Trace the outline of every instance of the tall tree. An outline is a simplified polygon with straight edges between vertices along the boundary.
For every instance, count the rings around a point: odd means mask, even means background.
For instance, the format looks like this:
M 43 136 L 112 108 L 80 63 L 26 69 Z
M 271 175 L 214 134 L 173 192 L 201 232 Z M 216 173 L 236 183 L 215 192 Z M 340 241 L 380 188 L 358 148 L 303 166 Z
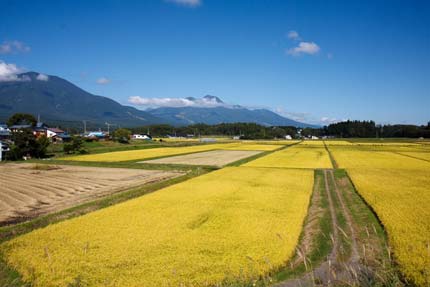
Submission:
M 9 118 L 7 122 L 8 126 L 17 125 L 30 125 L 33 127 L 35 126 L 37 122 L 36 118 L 32 115 L 30 114 L 20 113 L 16 113 Z

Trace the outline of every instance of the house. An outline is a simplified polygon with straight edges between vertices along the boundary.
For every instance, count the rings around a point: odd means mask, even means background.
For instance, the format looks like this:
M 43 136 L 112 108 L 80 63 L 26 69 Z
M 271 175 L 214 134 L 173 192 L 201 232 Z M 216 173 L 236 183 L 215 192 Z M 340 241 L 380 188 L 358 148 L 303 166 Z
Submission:
M 60 134 L 64 134 L 65 132 L 63 130 L 56 128 L 46 128 L 46 135 L 48 138 L 52 138 Z
M 33 127 L 33 134 L 38 138 L 42 136 L 47 136 L 47 131 L 46 131 L 48 127 L 45 123 L 41 122 L 37 122 L 35 127 Z
M 22 124 L 24 125 L 13 125 L 9 127 L 9 129 L 12 133 L 22 131 L 24 129 L 32 129 L 32 125 L 26 124 Z
M 0 140 L 9 139 L 11 135 L 11 131 L 8 128 L 6 124 L 0 123 Z
M 292 140 L 292 136 L 290 135 L 286 135 L 285 138 L 287 140 Z
M 146 134 L 133 134 L 132 137 L 132 139 L 141 140 L 152 140 L 152 137 L 150 135 Z
M 68 142 L 69 141 L 72 139 L 70 135 L 65 132 L 64 133 L 60 133 L 55 135 L 51 137 L 51 141 L 54 143 Z
M 90 132 L 86 135 L 84 136 L 87 138 L 99 140 L 99 139 L 103 139 L 107 136 L 104 132 L 100 131 L 92 131 L 94 132 Z

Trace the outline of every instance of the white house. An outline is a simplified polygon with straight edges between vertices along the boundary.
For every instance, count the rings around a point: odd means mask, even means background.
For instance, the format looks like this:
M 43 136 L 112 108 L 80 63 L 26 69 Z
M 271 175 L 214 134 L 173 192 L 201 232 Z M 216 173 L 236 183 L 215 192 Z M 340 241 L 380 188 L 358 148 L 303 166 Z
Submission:
M 62 134 L 66 133 L 62 130 L 57 128 L 47 128 L 46 131 L 46 136 L 49 138 L 51 138 L 61 134 Z
M 290 135 L 286 135 L 285 138 L 287 140 L 292 140 L 292 136 Z
M 133 134 L 132 137 L 132 139 L 145 140 L 152 140 L 152 137 L 150 135 L 144 134 Z

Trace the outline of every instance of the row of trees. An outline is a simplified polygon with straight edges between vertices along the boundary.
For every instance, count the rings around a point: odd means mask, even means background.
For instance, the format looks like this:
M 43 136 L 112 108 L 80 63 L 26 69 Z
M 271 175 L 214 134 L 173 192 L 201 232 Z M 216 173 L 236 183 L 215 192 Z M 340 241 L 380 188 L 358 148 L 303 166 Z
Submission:
M 371 121 L 346 121 L 344 122 L 335 123 L 324 127 L 316 129 L 305 128 L 302 132 L 303 136 L 313 135 L 318 136 L 330 136 L 344 138 L 417 138 L 421 137 L 426 138 L 430 138 L 430 122 L 426 125 L 419 126 L 413 125 L 378 125 Z
M 308 128 L 300 129 L 302 134 L 298 134 L 299 129 L 291 126 L 271 127 L 264 126 L 253 123 L 226 123 L 214 125 L 198 124 L 182 127 L 175 127 L 168 125 L 156 125 L 140 127 L 131 129 L 133 133 L 149 133 L 155 137 L 170 135 L 185 136 L 190 134 L 197 136 L 217 135 L 230 136 L 240 136 L 244 139 L 264 139 L 283 138 L 287 135 L 294 137 L 302 136 L 306 137 L 311 136 L 323 137 L 324 136 L 344 138 L 375 138 L 382 137 L 387 138 L 394 137 L 399 138 L 403 137 L 416 138 L 422 137 L 425 138 L 430 138 L 430 122 L 426 125 L 421 126 L 411 125 L 378 125 L 373 121 L 346 121 L 328 125 L 320 128 Z
M 244 139 L 264 139 L 283 138 L 287 135 L 294 136 L 297 132 L 297 127 L 269 127 L 260 125 L 253 123 L 223 123 L 215 125 L 198 124 L 181 127 L 175 127 L 168 125 L 155 125 L 133 128 L 130 130 L 134 133 L 149 133 L 155 137 L 163 137 L 167 135 L 178 136 L 194 135 L 195 136 L 221 135 L 226 136 L 240 136 Z

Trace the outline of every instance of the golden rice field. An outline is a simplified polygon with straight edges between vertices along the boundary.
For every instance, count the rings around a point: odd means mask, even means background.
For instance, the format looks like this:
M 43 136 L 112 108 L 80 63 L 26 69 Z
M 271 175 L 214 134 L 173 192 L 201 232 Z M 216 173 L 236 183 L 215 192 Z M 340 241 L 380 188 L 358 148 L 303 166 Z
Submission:
M 407 151 L 405 152 L 399 152 L 400 154 L 423 160 L 430 161 L 430 152 L 428 151 Z
M 239 142 L 237 143 L 205 144 L 181 147 L 168 147 L 134 150 L 123 151 L 95 154 L 74 156 L 62 158 L 65 160 L 92 162 L 115 162 L 139 160 L 184 154 L 205 151 L 221 149 L 232 150 L 250 150 L 271 151 L 280 148 L 280 145 L 257 144 L 243 144 Z
M 347 146 L 354 145 L 354 144 L 348 141 L 344 140 L 330 140 L 328 141 L 324 141 L 327 146 Z
M 36 230 L 0 245 L 6 261 L 35 286 L 66 286 L 78 278 L 83 286 L 212 286 L 221 282 L 238 281 L 247 281 L 284 264 L 294 253 L 306 214 L 313 185 L 313 170 L 290 170 L 273 168 L 228 167 L 166 188 L 154 193 L 79 217 Z
M 324 141 L 320 140 L 305 140 L 300 143 L 301 145 L 310 146 L 316 146 L 323 147 L 324 145 Z
M 295 144 L 299 142 L 299 140 L 243 140 L 240 142 L 244 143 L 261 144 L 279 145 L 290 145 Z
M 266 167 L 289 168 L 307 168 L 311 169 L 326 168 L 333 168 L 328 153 L 320 140 L 319 146 L 313 142 L 315 144 L 310 145 L 299 143 L 301 144 L 296 145 L 277 151 L 265 156 L 249 162 L 242 166 L 257 167 Z
M 384 169 L 392 169 L 392 168 L 408 170 L 421 170 L 429 167 L 429 163 L 425 161 L 415 159 L 393 152 L 394 150 L 388 146 L 386 150 L 380 148 L 376 149 L 363 149 L 359 147 L 329 147 L 329 148 L 337 163 L 339 168 L 345 168 L 348 170 L 352 168 L 367 169 L 377 168 Z
M 355 142 L 354 145 L 363 146 L 395 146 L 399 147 L 410 146 L 417 146 L 420 144 L 409 142 Z
M 346 169 L 358 191 L 375 211 L 387 230 L 390 244 L 393 248 L 394 255 L 407 279 L 419 286 L 428 286 L 430 279 L 430 179 L 430 162 L 417 159 L 396 153 L 390 148 L 385 151 L 375 151 L 363 150 L 358 147 L 329 147 L 339 166 Z

